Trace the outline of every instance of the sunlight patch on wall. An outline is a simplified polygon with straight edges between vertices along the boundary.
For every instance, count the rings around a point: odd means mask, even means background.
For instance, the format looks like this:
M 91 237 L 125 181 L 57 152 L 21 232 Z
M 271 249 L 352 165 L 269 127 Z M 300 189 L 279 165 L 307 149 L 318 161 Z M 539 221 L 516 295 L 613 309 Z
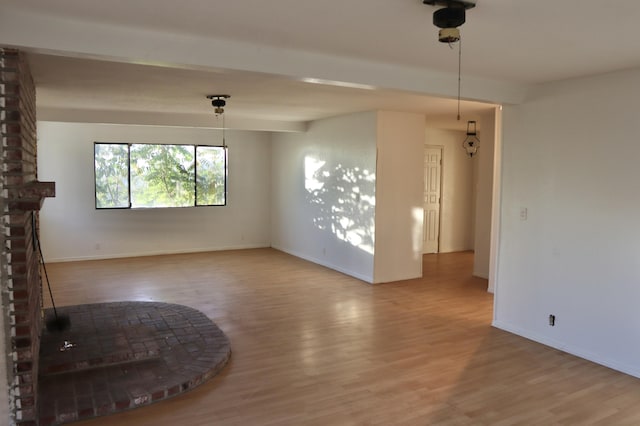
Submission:
M 356 166 L 350 167 L 340 164 L 330 166 L 324 161 L 311 156 L 306 156 L 304 161 L 305 165 L 305 187 L 308 197 L 308 202 L 317 209 L 313 219 L 314 225 L 322 230 L 328 230 L 340 240 L 371 254 L 374 252 L 375 173 Z
M 316 178 L 316 174 L 326 163 L 326 161 L 317 160 L 317 159 L 307 156 L 305 159 L 305 166 L 304 170 L 305 176 L 305 189 L 310 192 L 320 190 L 321 190 L 325 184 Z

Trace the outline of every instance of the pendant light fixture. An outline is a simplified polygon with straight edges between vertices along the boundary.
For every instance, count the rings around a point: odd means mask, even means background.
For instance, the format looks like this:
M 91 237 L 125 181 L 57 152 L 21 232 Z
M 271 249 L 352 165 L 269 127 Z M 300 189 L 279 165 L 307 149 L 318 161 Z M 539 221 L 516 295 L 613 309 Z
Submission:
M 468 121 L 467 128 L 466 137 L 462 145 L 463 149 L 465 149 L 466 153 L 469 158 L 473 158 L 476 154 L 479 147 L 480 142 L 477 136 L 476 125 L 476 121 Z
M 458 76 L 457 99 L 457 120 L 461 119 L 460 109 L 461 93 L 461 68 L 462 60 L 460 31 L 458 27 L 465 23 L 466 19 L 466 10 L 475 7 L 475 3 L 470 1 L 454 0 L 423 0 L 423 4 L 435 6 L 443 6 L 443 8 L 436 10 L 433 14 L 433 24 L 439 28 L 438 40 L 443 43 L 447 43 L 453 50 L 453 43 L 458 43 Z
M 222 146 L 226 149 L 225 130 L 226 128 L 225 123 L 224 108 L 226 105 L 226 100 L 230 98 L 230 95 L 224 94 L 218 95 L 207 95 L 206 97 L 211 100 L 211 103 L 214 108 L 214 112 L 217 117 L 222 117 Z

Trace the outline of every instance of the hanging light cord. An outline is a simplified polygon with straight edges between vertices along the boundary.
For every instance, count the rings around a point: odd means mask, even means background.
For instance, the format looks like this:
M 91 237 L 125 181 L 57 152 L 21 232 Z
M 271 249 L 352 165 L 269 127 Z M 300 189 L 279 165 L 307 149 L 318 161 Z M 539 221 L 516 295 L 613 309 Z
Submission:
M 227 149 L 226 148 L 225 131 L 226 126 L 225 125 L 225 116 L 223 112 L 222 117 L 222 136 L 223 148 Z
M 459 51 L 458 60 L 459 58 L 458 69 L 458 78 L 457 99 L 457 120 L 459 121 L 461 118 L 460 110 L 461 86 L 461 47 L 462 41 L 461 38 L 458 42 Z

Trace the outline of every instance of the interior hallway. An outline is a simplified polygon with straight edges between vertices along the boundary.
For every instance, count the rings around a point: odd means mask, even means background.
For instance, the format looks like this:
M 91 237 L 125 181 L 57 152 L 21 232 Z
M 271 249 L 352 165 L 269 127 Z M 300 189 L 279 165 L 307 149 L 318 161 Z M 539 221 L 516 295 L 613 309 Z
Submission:
M 58 305 L 130 300 L 157 301 L 183 304 L 201 310 L 217 324 L 231 340 L 232 354 L 231 361 L 220 375 L 189 393 L 151 406 L 76 424 L 83 425 L 356 425 L 395 425 L 640 424 L 640 380 L 490 327 L 493 296 L 486 292 L 487 280 L 471 277 L 473 253 L 424 255 L 425 278 L 374 286 L 272 249 L 247 250 L 51 264 L 47 267 Z

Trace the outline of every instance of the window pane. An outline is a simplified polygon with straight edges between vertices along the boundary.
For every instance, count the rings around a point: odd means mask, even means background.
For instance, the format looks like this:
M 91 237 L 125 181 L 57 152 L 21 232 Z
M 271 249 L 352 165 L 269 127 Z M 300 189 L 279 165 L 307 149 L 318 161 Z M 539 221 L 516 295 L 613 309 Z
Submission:
M 204 146 L 197 146 L 197 205 L 226 205 L 226 185 L 225 181 L 226 173 L 226 149 L 222 147 Z
M 96 208 L 125 208 L 129 207 L 128 165 L 128 146 L 125 144 L 103 144 L 95 143 L 94 148 L 95 184 Z
M 179 207 L 194 206 L 195 197 L 194 178 L 194 145 L 162 145 L 132 144 L 131 149 L 131 202 L 133 208 L 154 207 Z

